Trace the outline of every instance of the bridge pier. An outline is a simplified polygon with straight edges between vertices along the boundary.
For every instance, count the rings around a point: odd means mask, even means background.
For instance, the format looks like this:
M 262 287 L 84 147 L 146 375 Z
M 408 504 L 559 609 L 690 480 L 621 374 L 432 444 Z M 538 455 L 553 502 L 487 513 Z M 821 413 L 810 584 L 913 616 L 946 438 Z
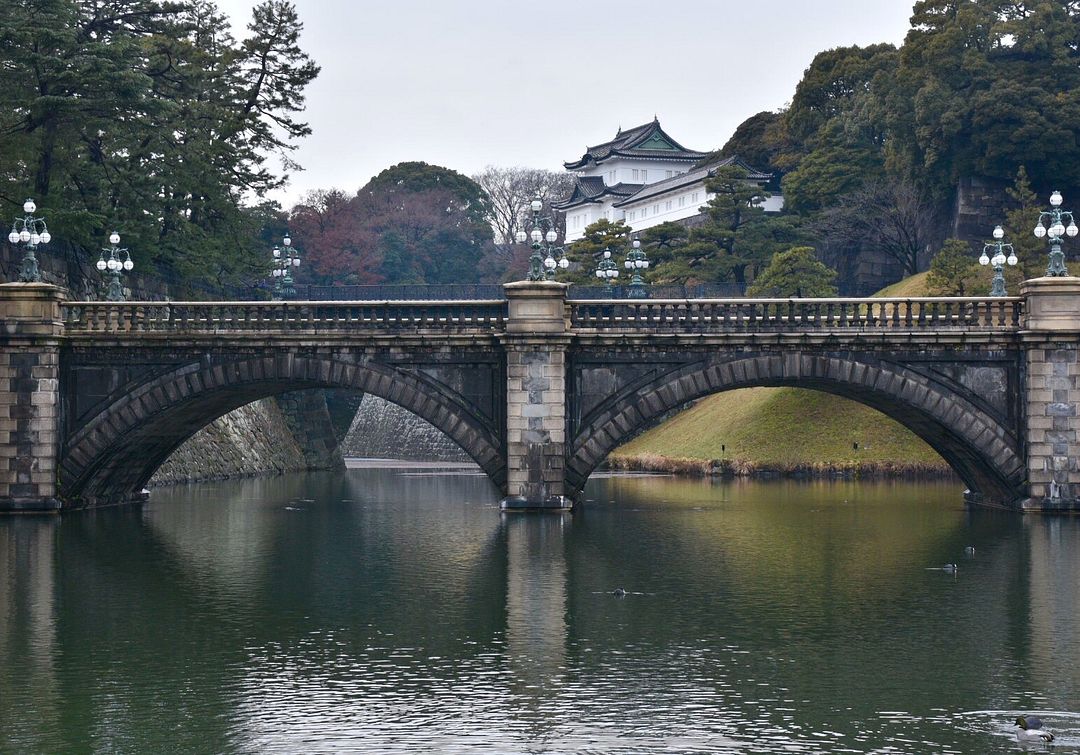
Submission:
M 551 282 L 526 282 L 507 283 L 508 315 L 505 334 L 501 337 L 507 360 L 507 442 L 507 495 L 500 504 L 503 510 L 569 510 L 574 506 L 566 487 L 566 355 L 570 344 L 569 325 L 566 309 L 566 284 Z
M 60 393 L 60 350 L 64 329 L 60 305 L 66 298 L 64 289 L 46 284 L 10 283 L 0 285 L 0 511 L 15 512 L 59 511 L 58 486 L 58 465 L 61 442 Z
M 1021 509 L 1043 511 L 1080 510 L 1080 443 L 1077 438 L 1080 427 L 1080 316 L 1080 277 L 1045 277 L 1023 282 L 1020 293 L 1026 298 L 1025 314 L 1020 335 L 1024 349 L 1026 377 L 1026 432 L 1028 496 L 1021 504 Z

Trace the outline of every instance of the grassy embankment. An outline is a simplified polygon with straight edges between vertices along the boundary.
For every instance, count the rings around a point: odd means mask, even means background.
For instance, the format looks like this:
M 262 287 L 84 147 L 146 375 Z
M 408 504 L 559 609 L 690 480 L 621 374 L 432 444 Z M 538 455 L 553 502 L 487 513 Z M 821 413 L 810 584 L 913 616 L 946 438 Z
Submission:
M 950 467 L 928 445 L 898 423 L 865 405 L 818 391 L 793 388 L 749 388 L 720 393 L 704 399 L 611 453 L 608 463 L 615 468 L 695 474 L 751 474 L 862 475 L 947 475 Z M 881 290 L 879 296 L 925 296 L 925 272 Z

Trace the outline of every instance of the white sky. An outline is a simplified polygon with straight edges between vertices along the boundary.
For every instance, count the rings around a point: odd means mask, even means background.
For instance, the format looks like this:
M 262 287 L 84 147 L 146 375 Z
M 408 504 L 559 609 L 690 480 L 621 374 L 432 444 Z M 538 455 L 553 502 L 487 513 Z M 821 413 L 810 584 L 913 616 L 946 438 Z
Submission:
M 801 75 L 817 51 L 844 45 L 903 41 L 914 0 L 620 0 L 548 0 L 542 3 L 478 0 L 295 0 L 304 28 L 300 44 L 322 67 L 322 74 L 308 87 L 306 118 L 315 132 L 300 144 L 295 157 L 305 170 L 294 175 L 290 187 L 276 197 L 287 207 L 310 189 L 336 187 L 353 192 L 385 167 L 407 160 L 420 160 L 472 174 L 489 164 L 562 170 L 562 162 L 580 157 L 586 145 L 608 141 L 619 126 L 627 128 L 658 117 L 666 131 L 688 148 L 708 151 L 722 145 L 741 121 L 758 111 L 779 109 L 788 102 Z M 231 17 L 237 38 L 245 36 L 253 0 L 218 0 L 219 7 Z

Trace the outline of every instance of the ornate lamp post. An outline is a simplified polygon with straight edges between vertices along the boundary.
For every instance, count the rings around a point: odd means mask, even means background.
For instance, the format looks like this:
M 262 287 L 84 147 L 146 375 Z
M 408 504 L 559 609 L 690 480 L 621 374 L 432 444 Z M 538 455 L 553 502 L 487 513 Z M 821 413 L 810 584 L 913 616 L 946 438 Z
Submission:
M 271 274 L 274 278 L 274 299 L 283 300 L 294 297 L 297 293 L 293 284 L 292 271 L 300 266 L 300 258 L 298 250 L 293 248 L 291 239 L 287 234 L 282 241 L 284 249 L 275 246 L 272 251 L 273 263 L 274 267 Z
M 625 267 L 632 272 L 628 294 L 629 298 L 646 298 L 648 294 L 645 282 L 641 274 L 643 270 L 648 269 L 649 263 L 645 252 L 640 250 L 641 244 L 640 240 L 635 239 L 632 243 L 632 249 L 626 256 Z
M 1064 255 L 1061 248 L 1061 239 L 1064 234 L 1074 238 L 1080 231 L 1074 221 L 1072 212 L 1061 210 L 1062 196 L 1059 191 L 1055 191 L 1051 194 L 1050 201 L 1053 210 L 1041 212 L 1039 221 L 1034 230 L 1034 235 L 1039 238 L 1047 237 L 1051 247 L 1046 275 L 1052 277 L 1058 277 L 1069 276 L 1064 263 Z M 1067 217 L 1069 221 L 1068 228 L 1064 225 L 1063 220 Z M 1044 225 L 1044 219 L 1048 219 L 1050 223 L 1049 228 Z
M 1011 266 L 1015 266 L 1018 261 L 1012 244 L 1003 243 L 1004 231 L 999 224 L 993 231 L 994 242 L 985 244 L 983 253 L 979 259 L 981 265 L 993 264 L 995 273 L 992 282 L 991 296 L 1007 296 L 1003 271 L 1003 267 L 1006 263 Z M 987 256 L 990 251 L 994 252 L 993 257 Z M 1008 257 L 1004 254 L 1008 250 Z
M 33 199 L 29 198 L 24 202 L 23 208 L 25 215 L 22 219 L 17 218 L 13 223 L 12 229 L 8 236 L 9 241 L 13 246 L 21 243 L 26 244 L 26 250 L 22 260 L 20 278 L 21 282 L 39 282 L 40 274 L 35 254 L 38 244 L 48 244 L 51 240 L 51 235 L 48 231 L 45 219 L 32 216 L 37 207 Z
M 532 201 L 530 206 L 533 214 L 533 229 L 528 235 L 523 231 L 518 231 L 514 239 L 520 244 L 530 239 L 532 243 L 532 252 L 527 280 L 532 281 L 553 280 L 557 268 L 565 270 L 569 265 L 565 249 L 554 245 L 557 238 L 553 220 L 549 217 L 540 217 L 540 212 L 543 206 L 542 200 L 538 197 Z M 556 251 L 559 255 L 559 260 L 554 259 Z
M 119 302 L 125 300 L 121 283 L 121 276 L 123 272 L 130 272 L 134 266 L 128 249 L 117 248 L 121 238 L 117 232 L 113 231 L 109 237 L 110 249 L 101 249 L 101 255 L 95 267 L 104 275 L 111 276 L 106 297 L 108 301 Z
M 612 281 L 620 275 L 616 263 L 611 260 L 611 250 L 605 249 L 596 269 L 595 273 L 596 277 L 604 281 L 605 291 L 610 296 L 613 292 L 613 285 Z

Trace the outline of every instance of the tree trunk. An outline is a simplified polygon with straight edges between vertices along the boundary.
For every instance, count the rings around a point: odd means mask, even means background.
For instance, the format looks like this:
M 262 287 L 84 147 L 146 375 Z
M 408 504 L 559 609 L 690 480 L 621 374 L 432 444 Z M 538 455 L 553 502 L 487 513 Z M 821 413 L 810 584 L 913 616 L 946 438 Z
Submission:
M 39 204 L 43 204 L 45 199 L 49 193 L 54 152 L 56 147 L 57 131 L 57 125 L 55 119 L 50 119 L 44 125 L 42 133 L 42 139 L 34 185 L 35 197 Z

